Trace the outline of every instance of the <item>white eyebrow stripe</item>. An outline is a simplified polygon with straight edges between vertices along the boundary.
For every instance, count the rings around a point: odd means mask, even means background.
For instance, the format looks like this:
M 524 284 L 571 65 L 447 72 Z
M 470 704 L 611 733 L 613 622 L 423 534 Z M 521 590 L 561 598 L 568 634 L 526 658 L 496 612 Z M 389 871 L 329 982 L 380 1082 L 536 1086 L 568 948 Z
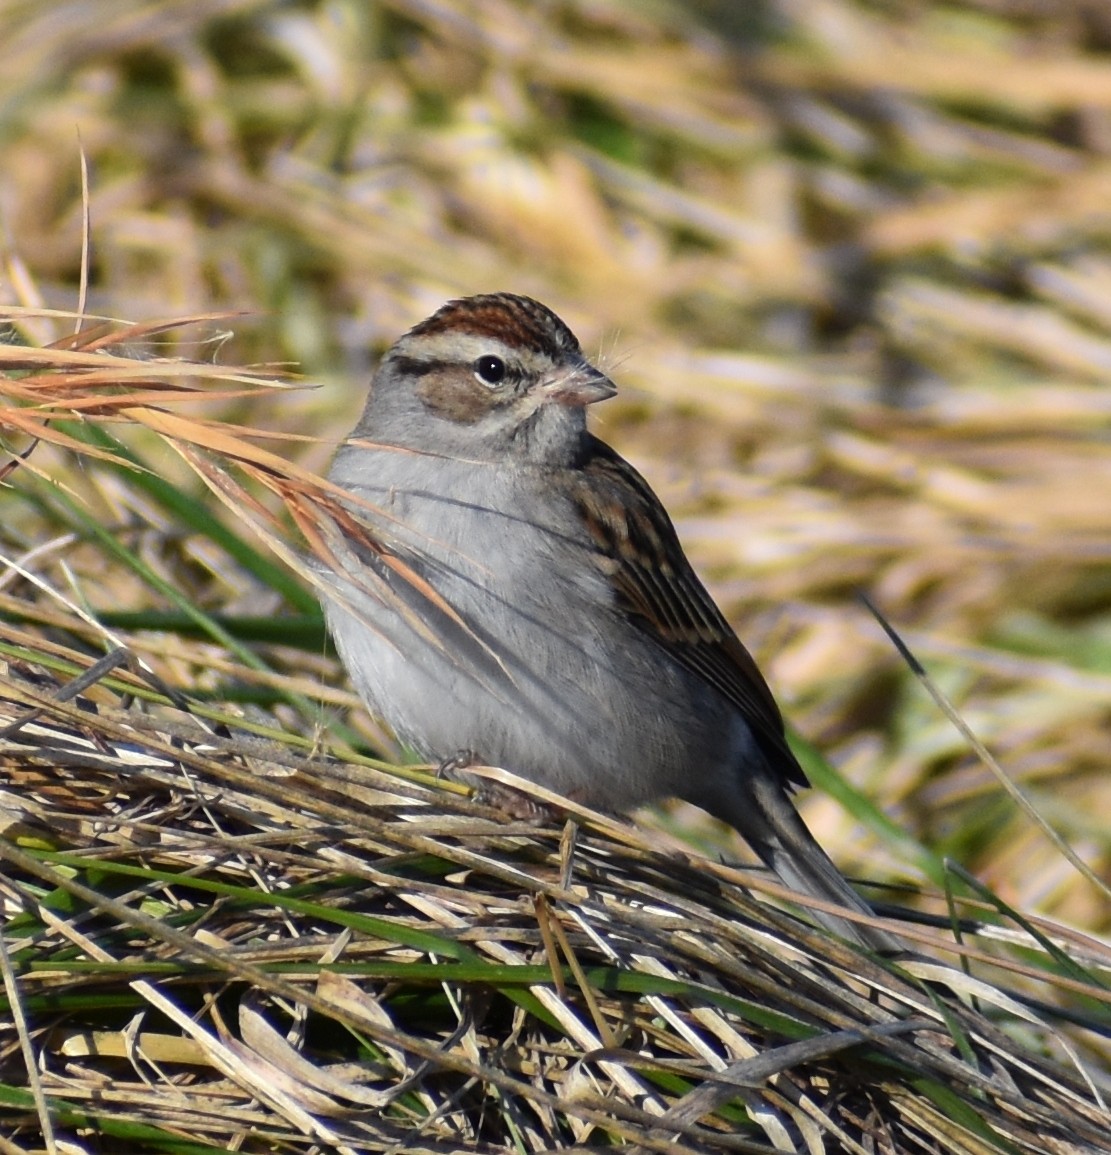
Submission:
M 544 372 L 554 366 L 551 355 L 533 349 L 510 345 L 492 336 L 454 331 L 420 335 L 412 340 L 399 343 L 398 352 L 403 356 L 411 357 L 416 355 L 419 360 L 428 362 L 469 363 L 484 355 L 501 356 L 511 369 L 518 368 L 528 374 Z
M 454 362 L 465 362 L 473 360 L 484 354 L 492 354 L 508 357 L 513 354 L 504 343 L 497 339 L 488 336 L 451 331 L 431 334 L 423 334 L 411 341 L 405 341 L 404 355 L 419 354 L 420 360 Z

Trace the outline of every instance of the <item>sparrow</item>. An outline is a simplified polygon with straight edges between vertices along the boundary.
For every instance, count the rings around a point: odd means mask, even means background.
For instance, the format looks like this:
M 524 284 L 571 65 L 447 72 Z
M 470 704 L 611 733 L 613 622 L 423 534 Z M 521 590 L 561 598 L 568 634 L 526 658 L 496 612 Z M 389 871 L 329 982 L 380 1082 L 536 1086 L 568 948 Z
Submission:
M 787 887 L 863 914 L 872 913 L 812 837 L 790 799 L 808 780 L 787 741 L 781 712 L 761 672 L 695 573 L 660 500 L 637 470 L 587 429 L 586 410 L 617 392 L 611 380 L 587 360 L 573 332 L 553 311 L 529 297 L 496 292 L 450 301 L 398 339 L 377 367 L 362 416 L 334 459 L 328 478 L 346 493 L 318 568 L 325 617 L 341 659 L 361 699 L 407 746 L 434 763 L 464 752 L 596 809 L 622 812 L 669 796 L 686 800 L 733 826 Z M 815 914 L 826 925 L 857 943 L 887 946 L 887 937 L 841 919 Z

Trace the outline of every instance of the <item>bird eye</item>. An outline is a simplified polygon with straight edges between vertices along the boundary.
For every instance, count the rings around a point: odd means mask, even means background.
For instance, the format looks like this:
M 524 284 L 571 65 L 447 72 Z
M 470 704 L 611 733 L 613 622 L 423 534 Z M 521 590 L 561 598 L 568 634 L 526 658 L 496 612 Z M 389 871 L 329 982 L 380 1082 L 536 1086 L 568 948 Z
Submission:
M 493 355 L 483 355 L 476 359 L 473 366 L 476 377 L 484 384 L 491 387 L 495 387 L 503 381 L 506 375 L 506 365 L 502 359 Z

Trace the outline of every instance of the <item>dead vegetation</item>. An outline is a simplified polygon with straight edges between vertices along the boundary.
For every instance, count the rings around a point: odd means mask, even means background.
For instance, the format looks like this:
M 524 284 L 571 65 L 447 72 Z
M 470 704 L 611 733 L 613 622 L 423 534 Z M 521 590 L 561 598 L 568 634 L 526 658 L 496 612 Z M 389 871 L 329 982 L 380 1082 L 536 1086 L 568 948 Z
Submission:
M 745 10 L 572 3 L 228 4 L 182 7 L 9 5 L 3 12 L 5 322 L 0 430 L 9 455 L 2 522 L 0 752 L 7 1029 L 0 1031 L 4 1150 L 523 1150 L 629 1144 L 660 1150 L 1108 1150 L 1106 950 L 1108 861 L 1109 531 L 1107 159 L 1111 130 L 1111 33 L 1100 5 L 775 0 Z M 353 420 L 375 352 L 448 296 L 494 288 L 530 293 L 553 305 L 615 373 L 624 395 L 600 413 L 604 434 L 642 467 L 675 512 L 692 554 L 761 661 L 811 752 L 807 820 L 848 873 L 914 889 L 873 892 L 942 922 L 907 931 L 924 955 L 958 963 L 948 909 L 996 928 L 965 939 L 967 1008 L 940 998 L 917 963 L 895 968 L 864 959 L 745 896 L 737 873 L 691 855 L 721 838 L 695 815 L 669 811 L 637 831 L 584 815 L 577 832 L 509 826 L 423 774 L 373 761 L 393 751 L 358 712 L 324 646 L 313 595 L 293 574 L 311 514 L 329 499 L 312 478 Z M 1032 805 L 1096 876 L 1077 872 L 936 708 L 855 598 L 862 589 L 883 609 Z M 83 250 L 91 255 L 84 317 L 76 318 Z

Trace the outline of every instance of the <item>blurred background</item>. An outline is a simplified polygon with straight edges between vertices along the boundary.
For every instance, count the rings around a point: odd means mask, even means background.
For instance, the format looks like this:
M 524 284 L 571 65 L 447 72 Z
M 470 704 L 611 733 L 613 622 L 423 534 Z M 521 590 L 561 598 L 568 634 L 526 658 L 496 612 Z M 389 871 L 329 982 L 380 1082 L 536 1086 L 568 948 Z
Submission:
M 501 289 L 535 296 L 556 309 L 621 386 L 621 396 L 594 413 L 595 428 L 646 474 L 671 509 L 694 562 L 770 679 L 792 724 L 831 764 L 814 761 L 816 779 L 870 801 L 907 837 L 899 839 L 868 811 L 814 791 L 802 803 L 809 822 L 848 874 L 921 881 L 914 844 L 954 857 L 1012 904 L 1098 931 L 1111 926 L 1107 905 L 1021 813 L 928 697 L 856 598 L 864 590 L 896 624 L 923 663 L 1042 813 L 1100 875 L 1111 874 L 1111 563 L 1111 9 L 1101 0 L 783 0 L 623 3 L 618 0 L 328 0 L 280 3 L 251 0 L 8 0 L 0 5 L 0 302 L 76 310 L 82 258 L 81 152 L 89 161 L 90 313 L 136 321 L 242 309 L 245 314 L 164 337 L 155 351 L 232 364 L 285 365 L 314 387 L 203 413 L 313 437 L 277 450 L 319 470 L 356 418 L 376 356 L 448 297 Z M 353 704 L 324 653 L 311 601 L 259 580 L 206 531 L 94 463 L 43 457 L 98 521 L 160 574 L 338 712 Z M 172 609 L 20 474 L 5 496 L 0 539 L 7 554 L 38 549 L 40 570 L 103 616 Z M 148 631 L 168 681 L 198 684 L 196 654 Z M 152 468 L 227 519 L 193 475 L 164 454 Z M 73 326 L 24 319 L 8 339 L 52 341 Z M 252 635 L 244 623 L 267 618 L 290 626 L 281 643 Z M 228 695 L 228 677 L 207 663 L 205 692 Z M 5 592 L 35 595 L 9 573 Z

